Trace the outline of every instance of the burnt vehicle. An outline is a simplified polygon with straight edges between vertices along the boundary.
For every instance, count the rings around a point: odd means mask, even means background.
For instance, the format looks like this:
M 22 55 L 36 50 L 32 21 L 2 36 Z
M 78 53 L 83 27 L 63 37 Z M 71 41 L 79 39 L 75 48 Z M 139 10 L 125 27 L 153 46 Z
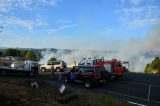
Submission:
M 66 72 L 63 73 L 64 79 L 64 81 L 68 83 L 69 82 L 78 82 L 83 83 L 86 88 L 90 88 L 94 86 L 96 84 L 101 84 L 105 83 L 108 79 L 109 74 L 108 73 L 104 68 L 104 67 L 96 65 L 87 65 L 89 66 L 79 65 L 81 66 L 73 67 L 70 71 Z

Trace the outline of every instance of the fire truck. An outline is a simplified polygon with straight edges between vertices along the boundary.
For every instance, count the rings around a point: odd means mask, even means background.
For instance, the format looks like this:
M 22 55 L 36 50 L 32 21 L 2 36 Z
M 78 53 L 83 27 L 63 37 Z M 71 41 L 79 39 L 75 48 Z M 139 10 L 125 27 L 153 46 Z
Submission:
M 84 58 L 80 61 L 79 65 L 94 65 L 103 66 L 108 73 L 109 73 L 109 79 L 111 79 L 111 80 L 118 77 L 122 76 L 123 72 L 129 71 L 128 70 L 124 64 L 128 64 L 128 69 L 129 67 L 129 62 L 125 61 L 126 62 L 121 62 L 120 60 L 114 59 L 110 60 L 106 60 L 103 58 Z

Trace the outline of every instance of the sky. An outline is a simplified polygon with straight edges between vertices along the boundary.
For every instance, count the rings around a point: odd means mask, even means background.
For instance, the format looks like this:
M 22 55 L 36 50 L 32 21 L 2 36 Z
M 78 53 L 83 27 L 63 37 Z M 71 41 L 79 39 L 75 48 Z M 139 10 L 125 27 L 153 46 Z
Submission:
M 99 50 L 108 50 L 106 45 L 110 45 L 115 44 L 118 48 L 119 42 L 127 42 L 133 39 L 141 39 L 145 38 L 150 29 L 158 22 L 160 21 L 160 0 L 0 0 L 0 30 L 3 30 L 0 33 L 0 47 L 38 48 L 48 48 L 71 49 L 76 49 Z

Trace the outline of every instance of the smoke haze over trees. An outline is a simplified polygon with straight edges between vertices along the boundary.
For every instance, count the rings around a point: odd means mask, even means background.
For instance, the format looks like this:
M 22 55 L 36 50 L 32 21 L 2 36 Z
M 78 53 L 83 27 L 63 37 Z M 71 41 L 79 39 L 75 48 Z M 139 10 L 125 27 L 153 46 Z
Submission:
M 109 59 L 118 59 L 124 61 L 128 60 L 130 64 L 130 68 L 129 70 L 133 72 L 144 72 L 146 65 L 152 61 L 154 57 L 155 56 L 149 56 L 149 57 L 145 54 L 155 51 L 160 51 L 160 38 L 159 40 L 160 34 L 160 22 L 158 21 L 154 26 L 154 27 L 149 30 L 144 38 L 133 38 L 128 41 L 114 42 L 113 40 L 113 42 L 109 44 L 102 42 L 96 43 L 92 45 L 96 50 L 97 45 L 106 44 L 104 48 L 104 51 L 100 51 L 84 50 L 75 50 L 72 52 L 67 54 L 62 50 L 60 50 L 56 52 L 51 52 L 49 49 L 41 53 L 43 58 L 40 61 L 40 63 L 46 63 L 48 59 L 52 57 L 56 57 L 57 59 L 61 59 L 65 61 L 69 64 L 71 64 L 71 61 L 75 60 L 78 61 L 85 57 L 103 57 L 108 60 Z M 115 52 L 105 52 L 106 48 L 107 49 L 111 51 L 117 51 Z M 85 50 L 86 46 L 82 45 Z
M 118 59 L 124 61 L 129 61 L 130 65 L 130 69 L 129 70 L 133 72 L 144 72 L 145 68 L 147 64 L 152 62 L 152 61 L 155 56 L 150 54 L 154 52 L 154 51 L 158 53 L 160 52 L 160 38 L 159 40 L 160 34 L 160 23 L 158 20 L 157 23 L 146 33 L 145 37 L 141 38 L 133 38 L 127 41 L 123 40 L 119 41 L 114 41 L 110 43 L 106 42 L 101 42 L 89 44 L 88 45 L 80 44 L 83 49 L 71 50 L 45 49 L 33 50 L 35 54 L 37 59 L 35 60 L 41 60 L 39 61 L 41 64 L 45 64 L 50 58 L 54 57 L 58 60 L 64 60 L 68 65 L 72 63 L 73 60 L 76 60 L 78 63 L 82 58 L 87 57 L 103 57 L 107 60 L 112 59 Z M 31 53 L 28 53 L 29 57 L 25 55 L 27 55 L 28 50 L 18 50 L 16 49 L 8 51 L 8 49 L 7 49 L 0 54 L 5 55 L 17 56 L 17 53 L 18 51 L 18 55 L 24 57 L 29 58 L 31 55 Z M 88 48 L 91 44 L 95 49 L 96 50 L 91 50 Z M 104 49 L 102 50 L 97 50 L 96 51 L 97 47 L 100 47 Z M 160 54 L 156 54 L 157 57 L 160 57 Z M 34 58 L 36 57 L 32 55 Z M 61 42 L 62 44 L 64 43 L 62 42 Z

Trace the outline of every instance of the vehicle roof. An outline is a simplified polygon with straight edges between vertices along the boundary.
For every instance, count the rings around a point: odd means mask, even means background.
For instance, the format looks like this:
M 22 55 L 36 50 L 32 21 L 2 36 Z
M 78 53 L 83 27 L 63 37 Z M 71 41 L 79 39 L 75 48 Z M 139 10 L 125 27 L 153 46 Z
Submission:
M 57 60 L 55 61 L 50 61 L 53 62 L 65 62 L 62 60 Z
M 97 65 L 80 65 L 77 67 L 101 67 L 103 66 Z

